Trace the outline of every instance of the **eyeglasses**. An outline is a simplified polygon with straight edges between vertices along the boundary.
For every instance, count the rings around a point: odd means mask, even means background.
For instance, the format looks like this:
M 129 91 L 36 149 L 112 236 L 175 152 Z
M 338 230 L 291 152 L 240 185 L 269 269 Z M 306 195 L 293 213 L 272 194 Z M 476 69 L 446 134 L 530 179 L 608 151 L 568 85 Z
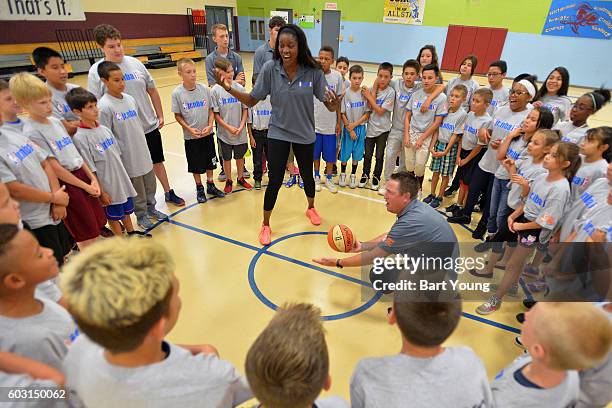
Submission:
M 529 93 L 526 91 L 522 91 L 514 89 L 510 89 L 509 94 L 511 95 L 516 94 L 514 95 L 521 96 Z
M 577 110 L 584 111 L 592 110 L 593 108 L 589 106 L 582 104 L 575 103 L 574 102 L 573 107 L 577 109 Z
M 488 73 L 486 74 L 488 78 L 489 77 L 494 77 L 502 75 L 501 73 L 496 73 L 492 72 L 494 73 Z

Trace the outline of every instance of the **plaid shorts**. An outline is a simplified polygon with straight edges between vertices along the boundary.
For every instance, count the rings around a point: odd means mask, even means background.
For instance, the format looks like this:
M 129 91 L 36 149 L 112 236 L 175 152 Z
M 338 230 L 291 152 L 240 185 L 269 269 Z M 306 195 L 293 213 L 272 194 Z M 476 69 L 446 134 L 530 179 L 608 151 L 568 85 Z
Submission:
M 458 150 L 458 145 L 456 142 L 452 147 L 447 155 L 440 157 L 436 157 L 432 158 L 431 166 L 430 168 L 432 172 L 437 172 L 444 176 L 451 176 L 453 172 L 456 165 L 456 161 Z M 441 152 L 445 150 L 448 144 L 440 141 L 436 141 L 435 152 Z

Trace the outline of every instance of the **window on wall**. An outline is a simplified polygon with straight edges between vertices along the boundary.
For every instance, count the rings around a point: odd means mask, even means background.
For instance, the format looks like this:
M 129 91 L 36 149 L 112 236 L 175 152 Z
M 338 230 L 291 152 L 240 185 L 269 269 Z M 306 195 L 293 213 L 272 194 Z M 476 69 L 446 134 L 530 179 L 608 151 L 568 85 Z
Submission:
M 266 39 L 265 36 L 265 32 L 266 22 L 263 20 L 259 20 L 253 19 L 249 21 L 250 31 L 250 39 L 253 40 L 260 40 L 262 41 Z
M 259 40 L 265 40 L 265 22 L 263 21 L 259 21 Z
M 255 20 L 250 20 L 250 36 L 251 40 L 258 40 L 258 32 L 257 21 Z

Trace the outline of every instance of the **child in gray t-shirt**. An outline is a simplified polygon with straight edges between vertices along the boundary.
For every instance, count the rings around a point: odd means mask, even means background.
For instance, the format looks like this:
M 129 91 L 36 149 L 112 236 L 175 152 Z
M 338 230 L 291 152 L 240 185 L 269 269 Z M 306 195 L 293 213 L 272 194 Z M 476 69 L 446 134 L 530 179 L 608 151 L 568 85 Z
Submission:
M 57 263 L 51 250 L 40 246 L 32 233 L 11 224 L 1 224 L 0 229 L 3 239 L 0 243 L 0 274 L 3 278 L 0 284 L 0 319 L 0 349 L 34 359 L 58 369 L 62 368 L 62 362 L 70 344 L 78 335 L 78 330 L 73 320 L 65 309 L 53 301 L 34 298 L 34 292 L 37 285 L 57 276 L 59 271 Z M 20 285 L 9 285 L 8 282 L 20 282 Z
M 492 398 L 485 367 L 482 362 L 472 350 L 466 347 L 442 347 L 441 345 L 454 330 L 458 323 L 461 315 L 461 301 L 447 302 L 410 302 L 406 293 L 396 292 L 393 307 L 388 317 L 389 324 L 398 324 L 402 337 L 402 351 L 398 354 L 389 356 L 363 359 L 358 364 L 352 376 L 350 387 L 351 403 L 352 408 L 378 407 L 397 408 L 409 406 L 420 407 L 492 407 Z M 432 387 L 445 390 L 443 392 L 433 392 Z M 461 378 L 460 384 L 456 381 Z
M 606 176 L 608 166 L 608 162 L 612 157 L 612 128 L 608 127 L 601 127 L 590 129 L 580 145 L 580 151 L 582 158 L 582 163 L 571 183 L 571 191 L 572 189 L 571 199 L 572 203 L 576 201 L 581 194 L 596 180 Z
M 455 86 L 460 84 L 465 86 L 467 90 L 467 95 L 461 106 L 465 111 L 469 111 L 473 94 L 480 86 L 478 82 L 472 78 L 477 65 L 477 60 L 475 56 L 471 55 L 465 57 L 461 63 L 459 70 L 460 75 L 448 81 L 444 94 L 448 95 Z

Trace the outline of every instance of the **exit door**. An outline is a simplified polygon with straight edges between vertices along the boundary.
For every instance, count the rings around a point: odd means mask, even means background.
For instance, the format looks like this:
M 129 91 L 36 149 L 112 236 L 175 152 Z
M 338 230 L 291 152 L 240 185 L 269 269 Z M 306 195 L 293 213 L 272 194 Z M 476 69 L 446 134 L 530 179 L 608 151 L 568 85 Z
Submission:
M 336 58 L 338 56 L 339 46 L 340 23 L 340 19 L 341 15 L 340 11 L 334 10 L 324 10 L 322 13 L 322 23 L 321 46 L 331 46 L 334 50 L 334 54 Z

